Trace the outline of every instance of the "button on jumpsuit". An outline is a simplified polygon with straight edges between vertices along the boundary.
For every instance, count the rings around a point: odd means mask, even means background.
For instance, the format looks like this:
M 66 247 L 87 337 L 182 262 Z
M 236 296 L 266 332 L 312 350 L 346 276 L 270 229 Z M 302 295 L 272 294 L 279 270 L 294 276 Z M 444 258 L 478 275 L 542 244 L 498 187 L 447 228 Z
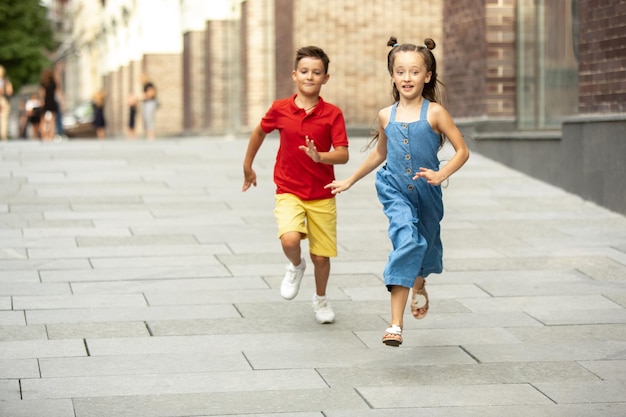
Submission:
M 388 234 L 393 246 L 384 271 L 384 280 L 389 290 L 395 285 L 412 288 L 417 276 L 426 277 L 432 273 L 440 273 L 442 269 L 442 257 L 443 249 L 440 237 L 440 222 L 443 217 L 443 205 L 441 187 L 428 184 L 424 178 L 413 180 L 413 176 L 422 167 L 438 171 L 439 167 L 438 151 L 440 146 L 440 137 L 431 127 L 427 120 L 428 100 L 424 99 L 420 114 L 420 120 L 408 123 L 394 121 L 398 102 L 393 105 L 389 122 L 385 129 L 387 140 L 387 159 L 385 165 L 376 172 L 376 189 L 385 214 L 389 220 Z

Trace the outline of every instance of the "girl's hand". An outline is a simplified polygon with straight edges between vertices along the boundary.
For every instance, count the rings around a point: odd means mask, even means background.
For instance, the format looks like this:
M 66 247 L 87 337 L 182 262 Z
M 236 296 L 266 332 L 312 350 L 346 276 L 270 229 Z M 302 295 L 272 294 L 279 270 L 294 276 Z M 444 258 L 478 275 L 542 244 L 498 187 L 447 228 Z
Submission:
M 427 183 L 431 185 L 438 186 L 446 179 L 439 171 L 435 171 L 427 168 L 420 167 L 420 171 L 415 174 L 412 180 L 416 180 L 420 178 L 424 178 L 427 182 Z
M 309 139 L 308 134 L 305 138 L 306 146 L 305 145 L 299 146 L 299 149 L 305 152 L 314 162 L 319 163 L 321 160 L 321 156 L 317 150 L 312 139 Z
M 325 189 L 331 189 L 331 193 L 334 194 L 338 194 L 343 191 L 347 191 L 351 186 L 352 184 L 347 180 L 334 180 L 333 182 L 324 186 Z

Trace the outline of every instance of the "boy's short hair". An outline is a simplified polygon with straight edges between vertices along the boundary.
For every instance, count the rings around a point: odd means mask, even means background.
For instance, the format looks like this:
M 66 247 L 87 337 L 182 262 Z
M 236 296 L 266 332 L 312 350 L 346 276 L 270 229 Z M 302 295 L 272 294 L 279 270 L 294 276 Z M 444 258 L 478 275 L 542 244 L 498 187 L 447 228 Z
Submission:
M 330 62 L 329 58 L 322 48 L 314 46 L 307 46 L 301 48 L 297 51 L 294 65 L 294 69 L 297 69 L 298 64 L 302 59 L 307 57 L 319 59 L 323 62 L 325 73 L 328 73 L 329 62 Z

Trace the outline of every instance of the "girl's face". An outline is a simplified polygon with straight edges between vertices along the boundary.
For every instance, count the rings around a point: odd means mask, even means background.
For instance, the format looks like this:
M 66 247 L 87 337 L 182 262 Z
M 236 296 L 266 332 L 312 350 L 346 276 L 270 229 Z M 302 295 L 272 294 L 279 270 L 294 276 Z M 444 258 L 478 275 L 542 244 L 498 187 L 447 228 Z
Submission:
M 292 78 L 296 84 L 297 88 L 299 94 L 308 95 L 319 95 L 321 88 L 328 80 L 329 74 L 325 73 L 324 65 L 321 59 L 306 57 L 299 61 L 296 69 L 292 73 Z
M 429 83 L 432 73 L 426 70 L 426 66 L 423 58 L 421 54 L 415 51 L 404 51 L 395 53 L 392 79 L 402 98 L 412 99 L 421 96 L 425 83 Z

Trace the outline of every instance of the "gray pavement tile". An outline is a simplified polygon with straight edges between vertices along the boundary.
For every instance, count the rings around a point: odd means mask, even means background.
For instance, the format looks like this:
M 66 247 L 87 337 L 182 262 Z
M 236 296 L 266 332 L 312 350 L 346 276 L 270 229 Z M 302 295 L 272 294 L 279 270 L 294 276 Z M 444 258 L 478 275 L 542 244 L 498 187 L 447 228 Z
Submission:
M 130 337 L 149 337 L 150 334 L 144 322 L 114 322 L 112 323 L 65 323 L 47 324 L 45 328 L 47 332 L 48 339 L 52 340 L 65 339 L 105 338 Z
M 557 403 L 612 403 L 623 403 L 625 399 L 624 393 L 626 393 L 626 381 L 618 380 L 609 380 L 607 381 L 568 381 L 557 383 L 544 382 L 535 384 L 535 387 L 545 395 Z
M 21 398 L 20 393 L 20 381 L 16 379 L 0 379 L 0 401 L 13 400 L 18 400 Z
M 182 417 L 206 415 L 211 416 L 226 414 L 259 414 L 266 416 L 275 413 L 282 417 L 282 413 L 309 412 L 319 412 L 326 409 L 347 409 L 365 413 L 370 408 L 354 390 L 337 389 L 317 389 L 299 390 L 293 389 L 279 391 L 275 390 L 267 390 L 169 395 L 78 398 L 73 401 L 76 413 L 75 417 Z
M 222 264 L 213 256 L 188 255 L 186 256 L 147 256 L 125 257 L 101 258 L 92 258 L 90 261 L 95 269 L 101 269 L 131 268 L 146 267 L 150 268 L 161 267 L 173 267 L 179 265 L 195 266 L 218 267 Z M 222 267 L 224 276 L 228 275 L 227 269 Z
M 571 310 L 557 310 L 553 309 L 545 310 L 535 310 L 531 312 L 531 315 L 538 320 L 548 326 L 559 325 L 574 325 L 597 324 L 626 324 L 626 309 L 621 309 L 609 308 L 607 309 L 577 311 Z
M 12 300 L 10 296 L 0 296 L 0 310 L 11 310 L 12 308 Z
M 412 348 L 409 355 L 401 351 L 395 353 L 401 360 L 392 362 L 388 361 L 377 366 L 373 366 L 318 368 L 320 374 L 331 387 L 362 387 L 366 386 L 381 387 L 442 385 L 455 386 L 490 384 L 531 384 L 536 382 L 583 381 L 598 381 L 598 376 L 576 362 L 499 363 L 453 362 L 442 356 L 433 362 L 434 353 L 442 354 L 442 349 L 426 348 Z M 389 363 L 396 363 L 392 367 Z
M 4 284 L 13 283 L 40 283 L 39 274 L 34 270 L 9 271 L 0 270 L 0 283 Z
M 67 295 L 71 295 L 71 289 L 69 285 L 62 283 L 51 283 L 29 282 L 9 282 L 7 283 L 3 283 L 0 287 L 0 295 L 23 296 L 46 296 Z
M 579 361 L 580 365 L 584 366 L 603 380 L 617 380 L 626 381 L 626 360 L 608 360 L 604 361 L 600 360 L 601 361 Z
M 165 293 L 161 292 L 149 291 L 145 292 L 145 297 L 148 301 L 149 305 L 154 306 L 179 305 L 207 304 L 226 303 L 247 303 L 270 302 L 277 302 L 284 301 L 277 290 L 265 288 L 263 289 L 237 289 L 231 290 L 217 289 L 213 290 L 181 291 Z M 341 296 L 337 292 L 329 292 L 330 299 L 336 299 Z M 306 299 L 310 299 L 312 293 L 306 295 Z M 298 297 L 305 297 L 301 293 Z
M 378 368 L 387 366 L 394 361 L 398 361 L 407 366 L 417 365 L 448 364 L 468 364 L 476 362 L 459 347 L 441 347 L 437 348 L 425 347 L 406 349 L 390 349 L 379 343 L 380 348 L 376 349 L 368 348 L 334 348 L 330 354 L 324 350 L 309 349 L 287 350 L 279 347 L 275 350 L 257 349 L 246 349 L 245 354 L 254 369 L 273 369 L 346 368 L 346 363 L 351 363 L 349 369 L 353 370 L 358 369 Z
M 443 385 L 407 386 L 381 387 L 357 387 L 358 391 L 372 408 L 379 408 L 426 407 L 449 407 L 515 405 L 528 404 L 547 405 L 553 402 L 529 384 L 483 384 L 479 385 L 447 386 Z
M 493 328 L 447 329 L 428 329 L 412 330 L 404 328 L 403 333 L 403 347 L 420 346 L 456 346 L 468 344 L 488 345 L 493 344 L 517 344 L 522 342 L 504 329 Z M 357 331 L 355 332 L 363 341 L 367 346 L 372 347 L 380 346 L 384 328 L 377 331 Z
M 232 275 L 221 265 L 210 266 L 202 265 L 181 265 L 177 266 L 154 267 L 150 266 L 144 267 L 110 268 L 95 270 L 88 267 L 77 268 L 73 270 L 62 269 L 56 270 L 45 270 L 40 272 L 42 282 L 78 282 L 140 280 L 163 279 L 193 278 L 204 277 L 222 277 Z
M 78 237 L 75 239 L 74 246 L 85 247 L 115 247 L 148 246 L 155 250 L 160 246 L 190 246 L 198 243 L 193 235 L 171 235 L 165 236 L 153 235 L 151 236 L 122 236 L 114 237 L 108 236 L 102 237 L 98 236 Z M 55 245 L 49 245 L 51 248 Z M 75 211 L 78 208 L 74 207 Z
M 320 324 L 315 320 L 313 309 L 307 306 L 303 308 L 299 305 L 291 309 L 285 309 L 285 314 L 264 314 L 261 308 L 258 314 L 242 318 L 223 318 L 211 320 L 179 320 L 149 321 L 148 324 L 154 336 L 208 335 L 214 334 L 220 334 L 224 335 L 246 333 L 282 333 L 291 332 L 295 329 L 306 332 L 319 330 Z M 356 328 L 374 330 L 388 326 L 385 320 L 374 314 L 361 315 L 353 317 L 341 308 L 337 308 L 337 303 L 331 303 L 336 316 L 335 321 L 332 325 L 332 330 L 351 331 Z
M 599 281 L 614 281 L 623 283 L 626 276 L 626 263 L 620 262 L 607 258 L 593 258 L 591 259 L 587 259 L 586 262 L 580 262 L 577 268 L 583 273 Z
M 361 410 L 357 412 L 342 410 L 328 410 L 323 414 L 327 417 L 388 417 L 392 411 L 394 417 L 414 417 L 418 415 L 422 417 L 526 417 L 530 416 L 537 417 L 587 417 L 591 416 L 598 417 L 614 417 L 626 415 L 626 403 L 614 404 L 594 404 L 572 405 L 568 404 L 532 405 L 523 405 L 503 406 L 495 405 L 468 407 L 462 407 L 446 406 L 435 408 L 422 407 L 418 408 L 399 408 L 380 410 Z
M 9 341 L 32 340 L 43 340 L 47 339 L 46 329 L 45 326 L 37 325 L 31 325 L 27 326 L 23 325 L 0 325 L 0 342 Z
M 110 356 L 100 356 L 57 358 L 39 358 L 39 366 L 42 378 L 55 378 L 101 376 L 176 374 L 193 373 L 202 373 L 251 370 L 251 366 L 242 353 L 238 352 L 219 354 L 199 352 L 184 352 L 186 353 Z
M 572 341 L 572 342 L 583 341 L 606 341 L 610 340 L 626 342 L 626 330 L 623 325 L 613 324 L 604 324 L 600 325 L 581 325 L 559 326 L 533 327 L 532 328 L 520 327 L 507 329 L 508 332 L 524 343 L 529 343 L 533 344 L 540 343 L 554 343 Z
M 0 260 L 0 270 L 7 271 L 20 271 L 25 270 L 29 271 L 38 270 L 69 270 L 88 269 L 92 267 L 87 259 L 66 259 L 58 260 L 54 259 L 38 260 L 31 260 Z
M 37 359 L 32 358 L 30 359 L 0 359 L 0 380 L 10 379 L 35 378 L 40 378 L 39 366 Z
M 29 239 L 42 238 L 60 238 L 74 236 L 129 236 L 131 233 L 128 228 L 121 227 L 115 228 L 76 227 L 72 228 L 62 227 L 46 227 L 32 228 L 22 228 L 24 237 Z
M 209 257 L 219 253 L 230 253 L 230 249 L 222 244 L 210 244 L 204 245 L 193 244 L 189 245 L 173 245 L 147 246 L 143 245 L 127 246 L 113 246 L 62 248 L 40 249 L 29 249 L 29 258 L 34 259 L 52 259 L 75 258 L 96 258 L 133 257 L 178 256 L 182 257 L 194 255 L 201 255 Z
M 363 346 L 361 342 L 352 332 L 342 331 L 323 330 L 329 327 L 322 327 L 320 331 L 310 332 L 267 334 L 233 334 L 228 336 L 226 344 L 222 335 L 204 335 L 182 336 L 139 338 L 130 339 L 126 338 L 88 339 L 87 342 L 91 356 L 107 355 L 171 353 L 190 352 L 212 352 L 216 354 L 221 354 L 236 351 L 254 350 L 309 349 L 318 349 L 323 350 L 345 348 L 355 348 Z M 334 337 L 328 337 L 334 333 Z
M 447 313 L 442 311 L 440 301 L 434 302 L 431 299 L 428 318 L 423 320 L 414 320 L 410 315 L 404 322 L 404 329 L 461 329 L 484 328 L 505 328 L 509 333 L 516 334 L 509 329 L 519 327 L 540 327 L 544 325 L 527 314 L 522 312 L 500 312 L 496 315 L 489 312 L 483 312 L 473 313 L 468 311 Z
M 235 290 L 240 289 L 268 289 L 267 283 L 261 277 L 214 277 L 212 278 L 180 279 L 155 279 L 149 280 L 92 282 L 82 283 L 72 283 L 72 289 L 74 294 L 104 294 L 157 293 L 188 292 L 220 290 L 229 289 Z
M 33 379 L 21 379 L 21 393 L 23 399 L 81 398 L 179 394 L 268 390 L 314 390 L 328 387 L 318 373 L 313 370 L 293 369 L 295 370 L 278 370 L 236 371 L 200 373 L 178 373 L 151 375 L 127 375 Z
M 141 294 L 74 294 L 76 295 L 44 296 L 17 296 L 13 297 L 13 308 L 20 310 L 59 309 L 70 308 L 90 308 L 113 307 L 138 307 L 146 305 L 146 301 Z
M 0 325 L 26 325 L 25 316 L 23 311 L 10 311 L 0 311 Z
M 531 362 L 554 361 L 575 361 L 621 359 L 626 359 L 626 342 L 618 341 L 581 341 L 577 342 L 567 341 L 556 343 L 526 343 L 499 345 L 479 345 L 467 344 L 463 346 L 466 351 L 482 363 L 492 362 Z
M 69 309 L 37 310 L 26 311 L 26 316 L 29 324 L 74 323 L 100 323 L 126 321 L 164 320 L 189 319 L 224 318 L 241 317 L 232 304 L 214 304 L 212 305 L 168 306 L 134 307 L 114 308 L 95 308 L 95 307 L 80 309 L 75 308 Z M 22 315 L 20 324 L 24 324 L 24 313 L 16 312 Z M 2 315 L 0 311 L 0 320 Z
M 87 354 L 83 340 L 74 339 L 72 340 L 37 340 L 0 342 L 0 358 L 7 359 L 36 358 L 53 357 L 86 356 Z
M 75 417 L 73 405 L 71 399 L 33 400 L 21 400 L 0 401 L 0 415 L 10 417 Z
M 602 296 L 593 294 L 588 296 L 580 295 L 559 295 L 537 296 L 525 296 L 490 298 L 464 298 L 459 301 L 473 312 L 490 312 L 495 313 L 503 311 L 525 311 L 532 315 L 538 311 L 553 310 L 568 310 L 573 313 L 580 314 L 589 310 L 622 309 L 618 304 L 614 303 Z
M 0 260 L 4 260 L 6 259 L 10 260 L 15 259 L 26 259 L 27 255 L 26 250 L 22 249 L 7 248 L 3 248 L 3 249 L 0 253 Z M 1 225 L 0 225 L 1 228 L 3 226 Z

